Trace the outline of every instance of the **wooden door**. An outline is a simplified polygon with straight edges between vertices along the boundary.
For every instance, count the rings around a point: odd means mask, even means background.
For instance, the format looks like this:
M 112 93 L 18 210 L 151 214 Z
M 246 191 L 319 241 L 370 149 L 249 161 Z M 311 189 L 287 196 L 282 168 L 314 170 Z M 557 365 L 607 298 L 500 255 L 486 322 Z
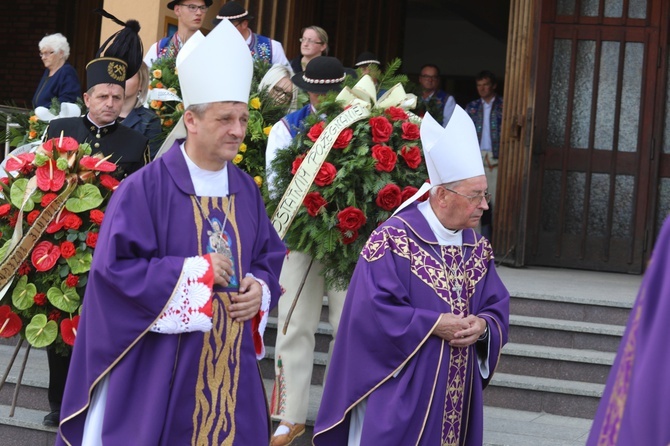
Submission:
M 659 79 L 664 77 L 664 41 L 660 34 L 666 33 L 667 7 L 662 0 L 554 0 L 543 3 L 538 61 L 538 79 L 528 227 L 527 261 L 532 264 L 637 273 L 641 272 L 654 230 L 654 220 L 657 204 L 655 195 L 659 158 L 655 153 L 662 129 L 654 123 L 663 101 L 658 91 Z

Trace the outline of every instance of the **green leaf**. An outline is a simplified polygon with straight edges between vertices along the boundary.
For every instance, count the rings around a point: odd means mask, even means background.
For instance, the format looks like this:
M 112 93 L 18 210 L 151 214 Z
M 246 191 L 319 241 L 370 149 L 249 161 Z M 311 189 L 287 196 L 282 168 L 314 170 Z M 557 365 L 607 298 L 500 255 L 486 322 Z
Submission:
M 63 290 L 52 286 L 47 292 L 47 297 L 50 303 L 60 310 L 70 313 L 74 313 L 81 303 L 81 299 L 75 289 L 65 286 Z
M 32 283 L 27 283 L 28 279 L 27 276 L 21 276 L 12 293 L 12 304 L 19 310 L 25 310 L 32 307 L 35 304 L 33 299 L 37 291 L 36 286 Z
M 74 274 L 80 274 L 88 272 L 90 270 L 92 259 L 92 252 L 80 252 L 78 251 L 75 255 L 67 259 L 68 264 L 73 275 Z
M 4 260 L 7 255 L 7 252 L 11 243 L 11 239 L 7 239 L 4 243 L 2 247 L 0 249 L 0 261 Z
M 12 204 L 17 208 L 21 208 L 21 207 L 28 183 L 29 180 L 25 178 L 21 178 L 13 182 L 11 187 L 10 194 L 10 199 Z M 27 200 L 24 209 L 25 212 L 28 212 L 34 209 L 34 202 L 31 200 Z
M 58 334 L 58 324 L 54 321 L 48 321 L 47 316 L 43 314 L 37 314 L 32 318 L 30 323 L 26 327 L 25 335 L 27 340 L 33 347 L 40 348 L 46 347 L 54 342 Z
M 66 209 L 75 213 L 79 213 L 97 208 L 102 204 L 103 198 L 97 186 L 90 184 L 85 184 L 77 187 L 65 204 Z
M 75 242 L 78 238 L 78 233 L 74 232 L 71 232 L 67 234 L 66 240 L 70 242 Z

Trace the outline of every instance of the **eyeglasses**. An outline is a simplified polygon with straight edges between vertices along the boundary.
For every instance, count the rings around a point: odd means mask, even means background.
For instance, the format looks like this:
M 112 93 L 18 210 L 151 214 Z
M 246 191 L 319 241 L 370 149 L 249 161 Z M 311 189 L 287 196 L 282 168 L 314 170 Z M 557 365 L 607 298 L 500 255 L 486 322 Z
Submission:
M 438 75 L 426 75 L 422 74 L 419 76 L 420 78 L 436 80 L 440 78 L 440 76 Z
M 46 52 L 39 52 L 39 54 L 40 58 L 47 57 L 48 57 L 54 54 L 55 51 L 50 51 Z
M 488 205 L 491 199 L 491 195 L 487 192 L 480 194 L 469 196 L 448 188 L 441 186 L 446 190 L 455 194 L 459 195 L 468 199 L 471 205 L 478 205 L 484 199 Z
M 299 41 L 301 43 L 305 43 L 310 45 L 314 44 L 318 44 L 319 45 L 324 44 L 324 42 L 320 41 L 313 40 L 309 38 L 300 38 Z
M 184 6 L 188 8 L 191 13 L 196 13 L 199 9 L 202 13 L 206 13 L 209 7 L 205 5 L 185 4 L 179 4 L 179 6 Z
M 283 89 L 282 88 L 275 85 L 275 86 L 272 87 L 272 93 L 280 100 L 287 100 L 292 99 L 293 93 L 292 91 L 290 92 Z

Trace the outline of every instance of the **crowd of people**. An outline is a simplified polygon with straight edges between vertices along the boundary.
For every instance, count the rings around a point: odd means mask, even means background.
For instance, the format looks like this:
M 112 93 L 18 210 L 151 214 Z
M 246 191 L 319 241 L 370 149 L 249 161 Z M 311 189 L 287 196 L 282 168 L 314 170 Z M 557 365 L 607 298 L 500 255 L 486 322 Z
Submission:
M 280 42 L 254 32 L 249 23 L 255 18 L 236 0 L 222 5 L 206 38 L 199 31 L 212 0 L 174 0 L 166 5 L 177 16 L 177 30 L 143 50 L 137 21 L 122 22 L 103 12 L 123 28 L 106 42 L 86 68 L 86 91 L 82 93 L 75 70 L 67 63 L 69 44 L 62 34 L 47 35 L 38 45 L 45 70 L 32 102 L 35 107 L 83 100 L 84 116 L 51 121 L 46 137 L 69 136 L 86 143 L 118 165 L 114 175 L 121 181 L 108 206 L 97 244 L 72 357 L 49 350 L 49 412 L 43 424 L 59 427 L 57 444 L 113 445 L 133 438 L 139 444 L 224 444 L 286 446 L 305 432 L 316 332 L 325 295 L 332 332 L 322 405 L 316 421 L 314 443 L 323 445 L 396 444 L 482 444 L 483 392 L 493 373 L 508 331 L 509 295 L 496 273 L 490 240 L 499 148 L 502 103 L 494 73 L 483 71 L 475 79 L 480 97 L 463 108 L 442 88 L 439 66 L 427 63 L 419 70 L 421 139 L 430 181 L 370 235 L 347 290 L 328 289 L 318 260 L 284 245 L 269 220 L 257 184 L 232 163 L 243 141 L 249 119 L 249 96 L 255 59 L 271 65 L 258 86 L 286 110 L 286 116 L 271 127 L 265 152 L 268 191 L 277 197 L 272 163 L 277 153 L 290 145 L 309 116 L 319 116 L 319 103 L 327 93 L 340 91 L 347 76 L 372 76 L 375 83 L 382 64 L 374 53 L 361 53 L 351 69 L 329 54 L 328 32 L 316 25 L 301 29 L 300 55 L 289 61 Z M 146 105 L 151 65 L 164 58 L 176 58 L 183 104 L 182 137 L 162 140 L 160 118 Z M 274 389 L 269 411 L 257 363 L 264 350 L 262 336 L 269 311 L 278 307 Z M 300 108 L 299 90 L 309 98 Z M 415 201 L 429 191 L 428 201 Z

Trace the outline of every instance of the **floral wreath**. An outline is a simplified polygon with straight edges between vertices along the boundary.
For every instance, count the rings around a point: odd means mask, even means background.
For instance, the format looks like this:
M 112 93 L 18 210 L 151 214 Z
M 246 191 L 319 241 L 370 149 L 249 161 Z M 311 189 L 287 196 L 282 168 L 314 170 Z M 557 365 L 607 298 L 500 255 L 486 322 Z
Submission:
M 0 179 L 2 187 L 0 199 L 0 280 L 5 280 L 5 294 L 0 296 L 0 337 L 7 338 L 20 333 L 32 346 L 39 348 L 55 344 L 57 352 L 64 354 L 74 343 L 79 320 L 79 313 L 98 233 L 110 195 L 120 182 L 109 174 L 117 169 L 116 164 L 108 161 L 99 154 L 92 156 L 90 144 L 80 144 L 72 137 L 48 140 L 33 153 L 9 156 L 5 168 L 11 175 Z
M 373 109 L 369 118 L 357 122 L 341 132 L 316 177 L 293 221 L 285 240 L 290 249 L 307 253 L 323 264 L 323 274 L 328 285 L 343 289 L 347 287 L 362 248 L 370 234 L 376 227 L 390 217 L 400 204 L 412 196 L 427 178 L 427 171 L 422 156 L 419 128 L 420 118 L 398 107 L 389 107 L 385 109 Z M 285 191 L 305 156 L 327 124 L 343 111 L 343 106 L 330 93 L 321 103 L 317 111 L 306 119 L 302 129 L 288 148 L 279 150 L 271 166 L 276 175 L 275 191 Z M 268 209 L 270 215 L 276 209 L 281 197 L 280 193 L 269 198 Z M 319 118 L 325 114 L 325 121 Z

